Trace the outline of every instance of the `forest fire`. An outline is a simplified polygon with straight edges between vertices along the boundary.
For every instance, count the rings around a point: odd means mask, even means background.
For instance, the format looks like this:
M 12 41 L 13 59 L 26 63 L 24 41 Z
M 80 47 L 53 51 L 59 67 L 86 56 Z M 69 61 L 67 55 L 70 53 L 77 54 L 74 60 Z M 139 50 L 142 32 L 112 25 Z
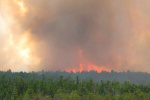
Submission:
M 149 100 L 150 96 L 150 85 L 145 85 L 150 83 L 150 16 L 150 0 L 0 0 L 0 90 L 0 100 L 15 100 L 19 99 L 24 100 L 64 100 L 68 99 L 73 100 L 86 100 L 122 99 L 127 100 L 132 99 Z
M 149 26 L 150 28 L 149 19 L 149 0 L 146 0 L 140 3 L 135 0 L 127 1 L 122 1 L 114 2 L 113 0 L 109 1 L 101 0 L 85 0 L 81 1 L 73 0 L 50 0 L 46 1 L 38 0 L 0 0 L 0 48 L 2 48 L 0 51 L 0 66 L 10 66 L 1 68 L 1 69 L 6 70 L 11 68 L 11 66 L 18 66 L 13 70 L 21 69 L 20 65 L 21 66 L 26 66 L 29 70 L 29 71 L 33 70 L 37 71 L 42 70 L 47 70 L 56 71 L 58 70 L 72 72 L 77 73 L 75 72 L 89 71 L 93 70 L 99 73 L 103 70 L 105 71 L 109 71 L 112 69 L 119 71 L 127 70 L 129 69 L 135 71 L 148 71 L 150 68 L 150 63 L 149 62 L 150 56 L 148 55 L 150 50 L 149 43 L 150 34 Z
M 73 69 L 68 68 L 68 69 L 63 70 L 61 71 L 71 72 L 75 73 L 80 72 L 80 73 L 84 71 L 88 72 L 92 71 L 96 71 L 98 73 L 102 73 L 100 72 L 105 71 L 109 72 L 112 70 L 110 69 L 105 68 L 107 67 L 93 65 L 92 64 L 88 65 L 84 65 L 80 63 L 79 66 L 79 67 L 74 68 L 73 66 Z
M 80 72 L 81 73 L 83 71 L 88 71 L 86 72 L 95 71 L 98 73 L 99 73 L 103 71 L 111 72 L 109 71 L 112 69 L 102 66 L 100 66 L 93 64 L 87 62 L 91 62 L 87 60 L 89 59 L 86 59 L 86 57 L 84 57 L 84 52 L 80 47 L 78 51 L 79 52 L 77 52 L 79 60 L 83 61 L 82 62 L 78 61 L 81 62 L 77 65 L 79 66 L 71 66 L 68 68 L 64 70 L 63 68 L 62 71 L 70 72 L 74 72 L 75 73 Z

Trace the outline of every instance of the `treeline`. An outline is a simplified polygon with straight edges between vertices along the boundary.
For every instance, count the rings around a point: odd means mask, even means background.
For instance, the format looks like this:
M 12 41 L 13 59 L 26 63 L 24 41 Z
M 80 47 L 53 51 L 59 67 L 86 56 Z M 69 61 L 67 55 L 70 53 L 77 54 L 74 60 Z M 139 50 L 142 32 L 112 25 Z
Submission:
M 13 73 L 9 71 L 10 72 L 5 72 L 0 74 L 0 100 L 149 100 L 150 98 L 150 84 L 146 85 L 141 85 L 133 84 L 127 81 L 123 83 L 119 83 L 118 81 L 111 81 L 107 80 L 107 81 L 100 80 L 100 83 L 96 83 L 93 79 L 89 79 L 81 80 L 78 75 L 77 75 L 75 79 L 73 79 L 69 76 L 65 78 L 64 76 L 60 75 L 60 76 L 56 78 L 50 77 L 46 77 L 46 75 L 44 74 L 23 73 L 24 72 L 18 73 Z
M 42 74 L 44 74 L 46 78 L 50 77 L 55 79 L 60 78 L 58 77 L 62 75 L 65 79 L 66 78 L 69 76 L 73 79 L 75 80 L 77 75 L 79 77 L 81 81 L 88 79 L 86 80 L 94 79 L 92 80 L 96 83 L 101 83 L 101 81 L 102 79 L 105 83 L 107 80 L 112 81 L 118 81 L 120 83 L 125 83 L 123 82 L 128 81 L 132 83 L 133 84 L 142 84 L 146 85 L 150 83 L 150 75 L 149 73 L 137 72 L 132 72 L 128 70 L 129 71 L 123 72 L 116 72 L 112 70 L 111 72 L 102 71 L 101 73 L 98 73 L 95 71 L 86 72 L 84 71 L 80 73 L 80 72 L 75 73 L 71 72 L 70 73 L 66 72 L 57 71 L 57 72 L 46 71 L 32 72 L 13 72 L 10 70 L 6 71 L 0 71 L 1 76 L 2 75 L 5 75 L 7 77 L 16 78 L 17 76 L 21 76 L 22 78 L 27 79 L 34 75 L 35 79 L 37 80 L 41 78 Z

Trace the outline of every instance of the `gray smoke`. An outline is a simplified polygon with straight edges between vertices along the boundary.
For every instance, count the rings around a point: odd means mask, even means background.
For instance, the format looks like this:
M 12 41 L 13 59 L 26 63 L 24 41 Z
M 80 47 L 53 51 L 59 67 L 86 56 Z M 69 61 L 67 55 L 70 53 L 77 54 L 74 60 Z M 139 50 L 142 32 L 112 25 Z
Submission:
M 129 1 L 123 0 L 24 0 L 24 6 L 29 9 L 23 17 L 14 14 L 20 26 L 23 30 L 23 32 L 30 30 L 32 36 L 29 41 L 34 41 L 36 44 L 34 54 L 41 58 L 41 62 L 38 68 L 34 67 L 31 67 L 31 70 L 39 70 L 43 69 L 48 70 L 59 70 L 79 68 L 79 64 L 82 63 L 85 68 L 90 64 L 106 67 L 104 68 L 109 69 L 113 69 L 119 71 L 127 70 L 128 69 L 134 71 L 147 71 L 150 69 L 150 65 L 149 61 L 150 57 L 150 39 L 150 21 L 148 18 L 150 17 L 149 6 L 150 2 L 147 0 L 142 1 L 140 0 L 133 0 Z M 14 5 L 13 9 L 17 8 Z M 16 34 L 23 34 L 17 32 Z

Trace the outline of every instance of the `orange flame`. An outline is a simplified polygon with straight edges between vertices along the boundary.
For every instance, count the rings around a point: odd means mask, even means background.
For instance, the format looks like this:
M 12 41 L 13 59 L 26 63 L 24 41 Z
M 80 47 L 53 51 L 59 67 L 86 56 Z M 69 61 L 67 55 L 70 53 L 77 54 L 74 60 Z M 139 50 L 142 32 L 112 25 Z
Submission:
M 76 69 L 73 69 L 73 72 L 76 73 Z
M 83 67 L 82 66 L 84 65 L 80 64 L 80 74 L 83 70 Z
M 105 71 L 110 72 L 111 70 L 111 69 L 105 66 L 100 66 L 89 63 L 89 61 L 86 65 L 84 61 L 86 61 L 87 62 L 85 57 L 83 55 L 83 50 L 79 49 L 78 53 L 79 57 L 79 58 L 81 61 L 78 66 L 75 67 L 75 66 L 70 67 L 64 70 L 64 71 L 69 72 L 74 72 L 75 73 L 80 72 L 81 73 L 83 71 L 88 71 L 86 72 L 95 71 L 98 73 L 102 73 L 100 72 Z
M 89 65 L 83 65 L 81 62 L 79 65 L 79 69 L 78 67 L 74 68 L 68 68 L 63 71 L 70 72 L 76 73 L 79 72 L 81 73 L 83 71 L 88 71 L 86 72 L 95 71 L 98 73 L 102 73 L 100 72 L 105 71 L 110 72 L 110 69 L 106 67 L 102 66 L 92 65 L 93 64 Z

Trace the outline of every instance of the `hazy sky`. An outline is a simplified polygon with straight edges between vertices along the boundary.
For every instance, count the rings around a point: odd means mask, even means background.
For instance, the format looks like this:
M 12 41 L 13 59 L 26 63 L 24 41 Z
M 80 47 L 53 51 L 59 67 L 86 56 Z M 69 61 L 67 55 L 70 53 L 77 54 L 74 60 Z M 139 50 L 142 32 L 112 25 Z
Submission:
M 150 5 L 150 0 L 0 0 L 0 70 L 6 70 L 11 69 L 14 71 L 36 71 L 44 69 L 45 70 L 55 71 L 59 70 L 64 71 L 83 71 L 96 70 L 99 72 L 102 70 L 110 71 L 111 70 L 122 71 L 126 70 L 150 72 Z

